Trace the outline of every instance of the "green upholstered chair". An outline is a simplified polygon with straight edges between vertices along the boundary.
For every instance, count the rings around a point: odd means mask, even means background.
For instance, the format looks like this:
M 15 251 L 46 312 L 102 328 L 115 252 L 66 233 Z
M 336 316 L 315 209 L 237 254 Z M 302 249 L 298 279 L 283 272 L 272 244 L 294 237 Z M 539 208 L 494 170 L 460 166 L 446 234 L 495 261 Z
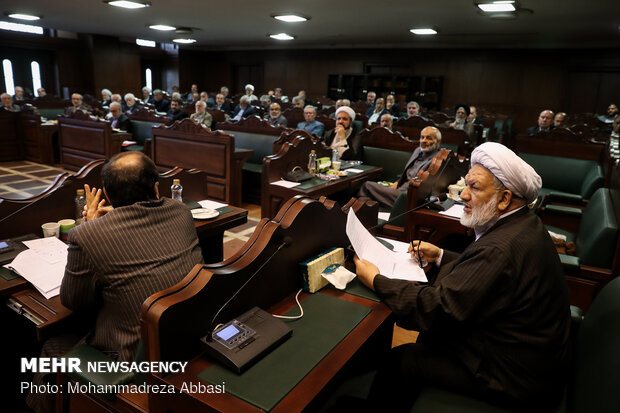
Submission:
M 613 413 L 618 412 L 620 407 L 620 358 L 617 353 L 620 346 L 620 278 L 615 278 L 603 288 L 579 325 L 574 348 L 574 358 L 572 362 L 572 374 L 569 378 L 564 400 L 554 412 L 561 413 Z M 423 389 L 410 413 L 442 412 L 459 413 L 499 413 L 508 411 L 469 397 L 443 390 L 431 387 Z
M 612 197 L 614 191 L 607 188 L 599 188 L 590 199 L 584 210 L 564 206 L 546 205 L 543 223 L 546 216 L 553 214 L 562 214 L 580 218 L 578 230 L 575 234 L 560 227 L 547 225 L 548 229 L 553 232 L 565 235 L 568 241 L 576 243 L 576 256 L 559 255 L 567 273 L 574 273 L 579 271 L 579 267 L 583 265 L 611 270 L 613 266 L 614 256 L 620 234 L 619 230 L 618 217 L 620 213 L 615 206 Z
M 144 150 L 145 142 L 151 140 L 151 131 L 153 127 L 161 125 L 159 123 L 146 121 L 136 120 L 130 120 L 131 130 L 127 132 L 132 132 L 132 140 L 136 142 L 136 144 L 123 148 L 124 151 L 138 151 L 143 152 Z
M 604 174 L 602 168 L 597 162 L 593 161 L 544 155 L 529 153 L 519 153 L 519 156 L 535 169 L 542 179 L 543 187 L 540 192 L 540 195 L 547 196 L 547 195 L 575 202 L 579 202 L 590 199 L 594 192 L 604 184 Z

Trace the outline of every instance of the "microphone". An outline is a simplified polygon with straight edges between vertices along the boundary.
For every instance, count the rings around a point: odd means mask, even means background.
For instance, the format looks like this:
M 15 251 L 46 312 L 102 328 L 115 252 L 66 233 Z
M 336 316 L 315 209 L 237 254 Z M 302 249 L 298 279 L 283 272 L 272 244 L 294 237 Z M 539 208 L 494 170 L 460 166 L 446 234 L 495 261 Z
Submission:
M 444 202 L 447 198 L 447 194 L 443 193 L 436 196 L 430 196 L 428 201 L 415 207 L 400 214 L 394 217 L 392 217 L 387 221 L 381 224 L 375 226 L 368 229 L 370 231 L 376 228 L 381 227 L 407 214 L 428 206 L 437 202 Z
M 219 315 L 230 302 L 236 297 L 239 292 L 243 290 L 246 285 L 259 273 L 266 264 L 270 262 L 277 253 L 283 248 L 292 244 L 292 237 L 288 236 L 284 236 L 281 243 L 277 248 L 260 266 L 245 282 L 219 309 L 208 324 L 208 329 L 206 337 L 205 337 L 208 342 L 212 341 L 212 335 L 214 330 L 212 326 L 215 321 Z

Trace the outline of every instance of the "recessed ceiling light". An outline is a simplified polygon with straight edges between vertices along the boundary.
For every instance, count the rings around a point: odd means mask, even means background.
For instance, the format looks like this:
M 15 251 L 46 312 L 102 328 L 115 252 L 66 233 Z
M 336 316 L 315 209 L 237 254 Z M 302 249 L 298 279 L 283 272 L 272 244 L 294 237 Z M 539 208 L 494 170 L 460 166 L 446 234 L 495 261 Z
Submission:
M 173 42 L 183 44 L 188 44 L 195 43 L 196 41 L 195 39 L 177 38 L 178 39 L 173 39 Z
M 501 12 L 508 12 L 517 11 L 512 1 L 497 1 L 490 3 L 482 3 L 476 4 L 482 11 L 490 13 Z
M 309 18 L 303 16 L 292 14 L 288 14 L 286 15 L 275 15 L 271 16 L 278 20 L 286 22 L 300 22 L 307 21 Z
M 18 13 L 14 13 L 12 14 L 8 14 L 8 17 L 16 19 L 32 21 L 38 20 L 42 17 L 38 16 L 25 14 Z
M 296 37 L 287 34 L 285 33 L 280 33 L 278 34 L 270 34 L 269 37 L 273 39 L 280 40 L 292 40 Z
M 171 26 L 167 25 L 158 24 L 156 25 L 152 25 L 148 27 L 155 30 L 164 31 L 169 31 L 176 30 L 176 27 Z
M 140 46 L 149 47 L 156 47 L 156 43 L 155 41 L 142 39 L 136 38 L 136 44 Z
M 145 2 L 139 2 L 124 0 L 113 0 L 111 1 L 103 1 L 106 3 L 113 6 L 125 8 L 130 9 L 136 9 L 140 8 L 149 7 L 151 3 Z
M 417 35 L 432 35 L 437 34 L 437 31 L 433 29 L 429 28 L 420 28 L 418 29 L 410 29 L 410 32 Z

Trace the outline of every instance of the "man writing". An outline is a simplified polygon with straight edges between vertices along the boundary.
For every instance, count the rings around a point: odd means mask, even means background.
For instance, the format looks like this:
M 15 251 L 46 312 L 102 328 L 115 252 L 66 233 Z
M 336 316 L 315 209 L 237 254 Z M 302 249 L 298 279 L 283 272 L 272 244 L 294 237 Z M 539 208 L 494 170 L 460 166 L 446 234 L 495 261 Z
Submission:
M 410 180 L 416 178 L 419 171 L 423 171 L 427 169 L 431 163 L 433 158 L 438 152 L 439 147 L 441 140 L 441 133 L 436 127 L 426 127 L 421 131 L 420 140 L 420 146 L 415 149 L 407 163 L 399 180 L 394 182 L 389 187 L 376 182 L 368 181 L 363 184 L 358 193 L 358 197 L 368 197 L 378 202 L 382 210 L 390 210 L 398 196 L 403 192 L 407 191 Z M 390 116 L 389 114 L 383 116 Z
M 466 177 L 466 187 L 461 194 L 465 207 L 460 223 L 475 230 L 476 239 L 461 255 L 442 250 L 432 244 L 416 241 L 412 242 L 412 253 L 438 268 L 435 280 L 429 271 L 430 284 L 389 279 L 381 275 L 374 264 L 355 258 L 359 279 L 375 291 L 394 313 L 400 325 L 421 331 L 417 342 L 394 348 L 389 358 L 375 378 L 370 394 L 373 403 L 389 402 L 398 406 L 397 411 L 407 411 L 422 387 L 427 385 L 441 387 L 514 408 L 551 410 L 560 400 L 564 385 L 570 319 L 568 293 L 557 252 L 541 221 L 526 206 L 536 198 L 542 183 L 535 171 L 509 149 L 498 143 L 485 143 L 473 151 L 471 158 L 472 167 Z
M 94 315 L 95 321 L 89 334 L 81 340 L 99 349 L 118 361 L 131 361 L 135 359 L 140 333 L 140 311 L 142 303 L 151 295 L 175 284 L 184 278 L 195 265 L 203 262 L 201 251 L 191 213 L 181 202 L 159 197 L 157 169 L 153 161 L 141 152 L 125 152 L 113 157 L 102 169 L 103 190 L 86 186 L 87 206 L 84 223 L 69 232 L 69 244 L 66 268 L 60 291 L 60 297 L 63 305 L 78 314 L 90 313 Z M 62 336 L 50 339 L 43 347 L 42 357 L 50 357 L 62 354 L 78 342 L 79 336 Z M 42 394 L 29 394 L 28 405 L 38 411 L 48 408 Z M 41 384 L 48 378 L 35 374 L 35 382 Z M 114 209 L 106 208 L 106 199 Z

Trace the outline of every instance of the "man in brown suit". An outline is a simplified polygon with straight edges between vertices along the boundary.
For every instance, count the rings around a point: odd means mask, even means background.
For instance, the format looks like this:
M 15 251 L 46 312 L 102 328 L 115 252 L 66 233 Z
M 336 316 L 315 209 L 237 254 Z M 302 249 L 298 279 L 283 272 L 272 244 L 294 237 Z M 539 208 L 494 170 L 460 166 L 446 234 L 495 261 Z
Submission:
M 159 198 L 158 174 L 155 164 L 145 155 L 139 152 L 127 152 L 114 156 L 102 169 L 103 193 L 114 209 L 106 209 L 101 190 L 87 188 L 88 202 L 84 223 L 70 231 L 67 264 L 60 291 L 61 303 L 78 314 L 92 313 L 95 321 L 89 333 L 79 341 L 92 345 L 118 361 L 134 361 L 140 337 L 140 311 L 142 303 L 151 295 L 175 284 L 184 278 L 195 265 L 204 262 L 190 211 L 183 203 L 167 198 Z M 79 338 L 62 337 L 44 344 L 42 357 L 50 357 L 68 350 Z M 28 404 L 37 411 L 46 411 L 46 402 L 30 394 Z M 35 376 L 35 381 L 48 379 Z

